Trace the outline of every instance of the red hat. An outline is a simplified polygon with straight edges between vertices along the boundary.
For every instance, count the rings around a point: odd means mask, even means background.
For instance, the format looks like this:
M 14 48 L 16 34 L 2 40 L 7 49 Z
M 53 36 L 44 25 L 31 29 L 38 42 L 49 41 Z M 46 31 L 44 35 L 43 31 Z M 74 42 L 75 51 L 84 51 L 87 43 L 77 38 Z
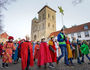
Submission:
M 13 39 L 13 40 L 15 39 L 11 36 L 10 35 L 8 39 L 10 39 L 8 40 Z

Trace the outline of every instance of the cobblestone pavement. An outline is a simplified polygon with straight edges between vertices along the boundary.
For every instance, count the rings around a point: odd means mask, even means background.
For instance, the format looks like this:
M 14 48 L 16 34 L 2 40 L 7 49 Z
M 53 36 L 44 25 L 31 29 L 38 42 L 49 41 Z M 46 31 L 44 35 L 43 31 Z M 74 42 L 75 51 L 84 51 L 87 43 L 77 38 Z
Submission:
M 85 57 L 85 63 L 79 64 L 78 65 L 76 60 L 73 61 L 75 66 L 67 66 L 62 62 L 61 62 L 57 65 L 58 64 L 54 64 L 55 66 L 56 67 L 52 69 L 48 67 L 48 64 L 46 69 L 45 69 L 43 65 L 41 68 L 38 68 L 35 62 L 34 68 L 33 66 L 30 70 L 86 70 L 90 70 L 90 64 L 88 64 L 88 61 Z M 0 57 L 0 70 L 16 70 L 21 70 L 21 62 L 20 60 L 18 64 L 9 64 L 9 68 L 2 68 L 4 69 L 1 68 L 1 64 L 2 62 Z

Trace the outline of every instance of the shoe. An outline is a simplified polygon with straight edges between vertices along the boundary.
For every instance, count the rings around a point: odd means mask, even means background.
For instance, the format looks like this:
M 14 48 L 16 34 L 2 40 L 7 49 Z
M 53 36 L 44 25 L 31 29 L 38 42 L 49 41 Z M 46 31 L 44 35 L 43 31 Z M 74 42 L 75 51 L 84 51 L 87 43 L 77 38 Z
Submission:
M 66 64 L 64 65 L 70 66 L 70 64 Z
M 57 64 L 59 64 L 59 61 L 57 61 Z
M 29 70 L 29 68 L 26 68 L 26 70 Z
M 77 61 L 78 64 L 82 64 L 81 61 Z
M 42 66 L 38 65 L 39 68 L 42 68 L 40 67 Z
M 52 65 L 49 65 L 50 68 L 56 68 Z
M 81 62 L 78 62 L 78 64 L 81 64 Z
M 1 69 L 2 68 L 6 67 L 5 66 L 5 63 L 2 63 Z
M 5 68 L 8 68 L 8 64 L 7 65 L 6 63 Z
M 75 66 L 72 62 L 71 65 L 71 66 Z
M 45 63 L 44 67 L 46 70 L 47 67 Z
M 5 66 L 5 68 L 8 68 L 8 66 Z
M 80 61 L 83 63 L 84 63 L 84 61 Z
M 4 66 L 1 66 L 1 68 L 4 68 Z
M 90 63 L 90 62 L 88 63 L 89 65 Z
M 87 63 L 90 64 L 90 61 Z

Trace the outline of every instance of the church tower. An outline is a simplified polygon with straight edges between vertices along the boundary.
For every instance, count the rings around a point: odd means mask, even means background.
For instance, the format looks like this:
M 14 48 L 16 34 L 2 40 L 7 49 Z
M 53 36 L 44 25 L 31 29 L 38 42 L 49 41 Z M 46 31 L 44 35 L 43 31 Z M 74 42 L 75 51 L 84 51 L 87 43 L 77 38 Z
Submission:
M 38 13 L 38 20 L 36 19 L 32 20 L 33 24 L 32 22 L 32 30 L 31 28 L 32 32 L 31 30 L 31 36 L 32 40 L 39 40 L 44 36 L 47 40 L 48 38 L 48 37 L 50 34 L 51 33 L 56 31 L 56 11 L 49 7 L 50 6 L 45 5 Z M 32 31 L 35 30 L 35 32 Z M 36 25 L 37 25 L 37 26 L 36 27 Z M 34 28 L 35 28 L 35 29 L 34 30 Z

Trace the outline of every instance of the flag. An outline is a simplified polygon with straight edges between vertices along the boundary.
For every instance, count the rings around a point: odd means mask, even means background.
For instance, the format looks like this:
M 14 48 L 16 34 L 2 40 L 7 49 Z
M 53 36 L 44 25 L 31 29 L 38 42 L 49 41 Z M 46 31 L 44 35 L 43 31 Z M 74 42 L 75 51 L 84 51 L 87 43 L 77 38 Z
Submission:
M 59 9 L 59 10 L 62 15 L 64 15 L 64 11 L 61 6 L 57 8 Z

